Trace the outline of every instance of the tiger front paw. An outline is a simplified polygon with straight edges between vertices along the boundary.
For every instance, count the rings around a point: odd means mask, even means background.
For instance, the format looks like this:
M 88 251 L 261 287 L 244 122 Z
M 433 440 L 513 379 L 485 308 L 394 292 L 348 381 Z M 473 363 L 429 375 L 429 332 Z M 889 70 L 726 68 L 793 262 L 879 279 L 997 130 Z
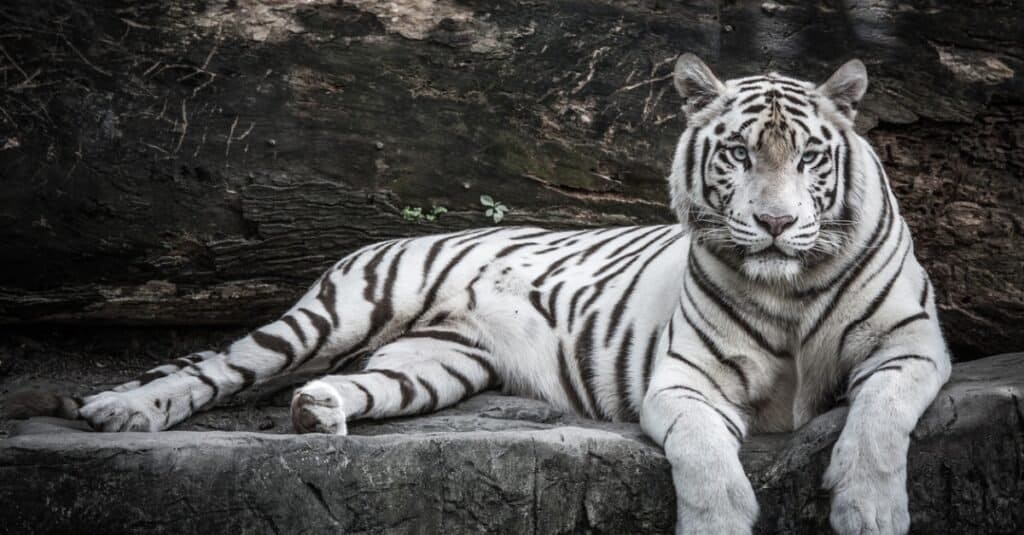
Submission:
M 152 432 L 161 430 L 161 419 L 151 407 L 136 396 L 128 393 L 104 392 L 86 399 L 78 411 L 79 417 L 87 421 L 90 426 L 97 431 L 110 432 L 145 431 Z
M 293 425 L 298 433 L 322 433 L 340 435 L 347 435 L 346 415 L 342 409 L 342 398 L 335 388 L 322 381 L 313 381 L 295 391 L 291 404 L 291 414 Z
M 909 532 L 910 521 L 906 488 L 906 468 L 904 459 L 893 459 L 888 463 L 875 463 L 870 461 L 871 455 L 861 455 L 861 445 L 853 441 L 845 441 L 841 439 L 834 450 L 831 463 L 824 477 L 824 487 L 832 491 L 832 503 L 830 517 L 831 527 L 840 535 L 900 535 Z M 898 454 L 898 448 L 893 453 Z
M 677 497 L 677 535 L 688 534 L 750 535 L 760 510 L 752 487 L 735 455 L 706 455 L 692 454 L 690 463 L 673 463 L 673 476 Z

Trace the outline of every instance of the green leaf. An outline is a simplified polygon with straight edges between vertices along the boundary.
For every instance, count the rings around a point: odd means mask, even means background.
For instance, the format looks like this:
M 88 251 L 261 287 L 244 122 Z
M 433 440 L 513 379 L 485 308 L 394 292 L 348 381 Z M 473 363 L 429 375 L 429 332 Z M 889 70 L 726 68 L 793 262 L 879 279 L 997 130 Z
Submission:
M 441 206 L 434 206 L 431 212 L 435 215 L 439 215 L 444 214 L 448 212 L 448 208 Z
M 487 206 L 494 206 L 495 202 L 491 196 L 487 195 L 481 195 L 480 197 L 480 201 L 482 205 Z
M 489 216 L 488 217 L 492 216 L 495 212 L 495 210 L 491 208 L 490 208 L 485 211 L 485 216 Z
M 493 220 L 495 223 L 499 223 L 503 220 L 504 216 L 504 212 L 496 211 L 493 216 Z

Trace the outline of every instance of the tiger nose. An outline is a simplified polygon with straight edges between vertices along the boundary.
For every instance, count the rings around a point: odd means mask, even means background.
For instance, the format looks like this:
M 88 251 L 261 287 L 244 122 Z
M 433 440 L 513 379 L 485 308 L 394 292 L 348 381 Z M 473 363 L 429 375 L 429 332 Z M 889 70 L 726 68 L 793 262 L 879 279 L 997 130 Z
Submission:
M 784 230 L 792 225 L 796 220 L 796 218 L 790 215 L 777 216 L 766 214 L 756 214 L 756 220 L 759 225 L 767 230 L 774 237 L 779 236 Z

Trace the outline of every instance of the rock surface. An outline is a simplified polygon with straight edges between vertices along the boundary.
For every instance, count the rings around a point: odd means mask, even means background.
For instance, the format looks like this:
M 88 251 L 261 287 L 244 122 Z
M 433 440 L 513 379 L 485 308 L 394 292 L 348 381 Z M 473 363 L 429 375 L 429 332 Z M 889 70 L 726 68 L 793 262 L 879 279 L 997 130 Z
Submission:
M 15 426 L 14 437 L 0 441 L 0 532 L 314 533 L 331 531 L 351 533 L 670 533 L 674 516 L 674 496 L 665 456 L 632 424 L 603 424 L 571 417 L 535 401 L 485 394 L 442 412 L 424 417 L 351 425 L 352 436 L 289 435 L 284 408 L 275 406 L 223 409 L 192 419 L 178 430 L 157 434 L 101 434 L 77 431 L 58 420 L 35 420 Z M 997 356 L 957 365 L 952 379 L 916 427 L 910 454 L 908 484 L 914 533 L 1020 533 L 1024 520 L 1024 353 Z M 838 408 L 792 434 L 752 436 L 740 454 L 762 505 L 759 533 L 824 533 L 829 495 L 819 490 L 821 475 L 846 413 Z
M 962 359 L 1024 348 L 1024 246 L 1024 39 L 1024 0 L 935 3 L 589 0 L 475 2 L 467 0 L 209 0 L 47 0 L 7 2 L 0 11 L 0 244 L 8 261 L 0 262 L 0 323 L 67 322 L 115 325 L 251 325 L 280 313 L 331 261 L 373 240 L 488 225 L 479 197 L 486 194 L 511 207 L 507 222 L 558 227 L 666 222 L 664 179 L 683 121 L 669 77 L 673 60 L 682 51 L 696 52 L 725 78 L 777 70 L 821 81 L 846 58 L 861 57 L 868 66 L 872 86 L 861 108 L 861 122 L 886 165 L 917 241 L 917 253 L 931 273 L 952 346 Z M 429 212 L 434 204 L 450 210 L 433 222 L 403 208 Z

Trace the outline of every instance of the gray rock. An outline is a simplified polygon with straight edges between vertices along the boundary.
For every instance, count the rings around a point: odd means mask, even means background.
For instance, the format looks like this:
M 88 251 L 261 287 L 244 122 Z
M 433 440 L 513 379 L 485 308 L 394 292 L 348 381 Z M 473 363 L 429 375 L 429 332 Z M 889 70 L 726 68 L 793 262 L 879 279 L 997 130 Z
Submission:
M 349 437 L 290 434 L 284 406 L 227 408 L 192 419 L 182 429 L 158 434 L 97 434 L 55 419 L 39 419 L 16 425 L 10 438 L 0 442 L 0 532 L 66 532 L 279 533 L 319 532 L 374 533 L 655 533 L 672 531 L 675 503 L 668 465 L 661 451 L 633 424 L 608 424 L 579 419 L 532 400 L 486 394 L 434 415 L 352 425 Z M 956 366 L 953 378 L 918 424 L 910 453 L 908 484 L 914 533 L 1015 533 L 1024 523 L 1024 353 L 992 357 Z M 762 505 L 759 533 L 820 533 L 826 530 L 829 495 L 820 489 L 820 479 L 846 413 L 842 407 L 820 417 L 792 434 L 753 436 L 740 453 Z

